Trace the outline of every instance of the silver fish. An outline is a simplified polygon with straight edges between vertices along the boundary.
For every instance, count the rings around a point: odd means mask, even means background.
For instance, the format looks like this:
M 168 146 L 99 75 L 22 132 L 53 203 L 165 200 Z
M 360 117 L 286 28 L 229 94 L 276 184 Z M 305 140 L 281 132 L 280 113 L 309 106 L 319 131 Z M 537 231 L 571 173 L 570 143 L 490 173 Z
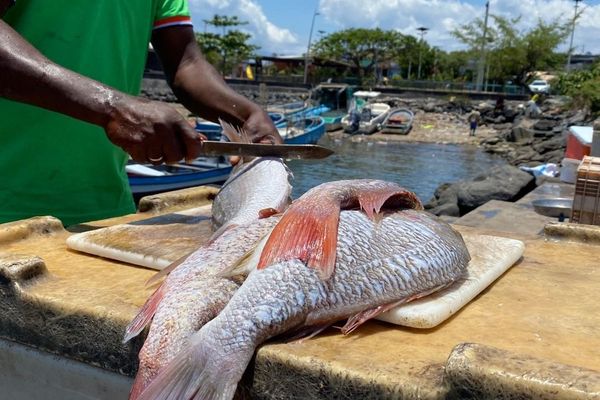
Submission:
M 311 268 L 298 258 L 276 261 L 265 268 L 252 271 L 221 313 L 191 338 L 187 347 L 156 378 L 141 395 L 139 399 L 232 399 L 238 383 L 257 346 L 270 338 L 286 332 L 309 330 L 318 332 L 339 319 L 350 318 L 342 331 L 347 334 L 365 321 L 397 305 L 431 293 L 454 282 L 464 274 L 470 258 L 462 237 L 447 224 L 428 213 L 418 210 L 404 210 L 385 215 L 374 221 L 361 211 L 342 211 L 339 220 L 335 264 L 335 268 L 329 276 L 324 276 L 318 266 Z M 293 204 L 286 214 L 292 212 Z
M 283 211 L 287 207 L 291 192 L 289 181 L 291 174 L 281 159 L 263 159 L 259 158 L 237 168 L 228 181 L 228 185 L 218 193 L 212 205 L 220 219 L 221 228 L 206 245 L 174 263 L 150 281 L 156 282 L 169 273 L 161 285 L 148 300 L 136 317 L 127 327 L 124 342 L 136 336 L 152 321 L 147 337 L 139 355 L 139 369 L 129 398 L 134 400 L 156 375 L 188 342 L 188 338 L 222 310 L 241 282 L 235 277 L 224 277 L 220 275 L 223 270 L 229 267 L 253 248 L 259 240 L 270 232 L 277 220 L 268 216 Z

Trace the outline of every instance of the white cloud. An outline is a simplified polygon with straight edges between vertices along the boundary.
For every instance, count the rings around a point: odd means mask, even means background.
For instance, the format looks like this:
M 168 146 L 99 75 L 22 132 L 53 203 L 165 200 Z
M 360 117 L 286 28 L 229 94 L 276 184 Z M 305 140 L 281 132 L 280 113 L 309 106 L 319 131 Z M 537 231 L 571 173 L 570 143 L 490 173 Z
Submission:
M 251 43 L 262 47 L 259 51 L 262 54 L 289 52 L 289 50 L 298 48 L 299 44 L 297 36 L 288 29 L 279 26 L 269 21 L 258 3 L 252 0 L 190 0 L 190 9 L 196 30 L 200 31 L 204 30 L 204 25 L 203 20 L 210 19 L 215 13 L 238 16 L 242 21 L 246 21 L 249 23 L 239 28 L 252 35 Z
M 430 28 L 425 38 L 430 44 L 446 50 L 454 50 L 462 47 L 451 34 L 452 29 L 484 15 L 484 6 L 475 6 L 463 0 L 375 0 L 363 1 L 353 0 L 320 0 L 320 14 L 337 29 L 356 27 L 391 29 L 397 29 L 403 33 L 417 35 L 416 27 L 423 26 Z M 547 22 L 557 18 L 567 21 L 573 16 L 573 2 L 569 0 L 491 0 L 490 9 L 492 13 L 510 17 L 522 16 L 519 25 L 520 29 L 531 28 L 540 18 Z M 600 5 L 592 5 L 588 4 L 576 28 L 574 45 L 577 52 L 586 51 L 600 54 Z

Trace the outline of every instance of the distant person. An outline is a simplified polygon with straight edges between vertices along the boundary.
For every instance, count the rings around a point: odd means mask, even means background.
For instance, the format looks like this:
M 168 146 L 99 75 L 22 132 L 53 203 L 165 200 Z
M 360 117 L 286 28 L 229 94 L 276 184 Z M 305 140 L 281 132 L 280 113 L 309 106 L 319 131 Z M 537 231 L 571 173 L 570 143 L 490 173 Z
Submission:
M 503 114 L 505 109 L 504 96 L 500 96 L 498 97 L 497 97 L 494 109 L 494 113 L 496 117 L 497 116 Z
M 4 171 L 0 190 L 0 223 L 41 215 L 53 215 L 67 225 L 132 213 L 135 208 L 125 169 L 129 154 L 136 161 L 157 164 L 198 158 L 204 136 L 196 132 L 173 107 L 138 97 L 150 40 L 160 58 L 168 80 L 179 100 L 191 111 L 213 121 L 221 118 L 248 131 L 253 141 L 281 142 L 281 138 L 268 115 L 259 106 L 233 91 L 204 57 L 197 45 L 186 0 L 17 0 L 0 0 L 0 170 Z
M 470 128 L 470 136 L 476 136 L 476 131 L 481 117 L 480 112 L 474 109 L 468 116 L 468 120 Z
M 525 113 L 527 117 L 537 117 L 541 114 L 541 110 L 538 105 L 538 102 L 540 98 L 539 94 L 535 93 L 527 103 L 526 109 Z

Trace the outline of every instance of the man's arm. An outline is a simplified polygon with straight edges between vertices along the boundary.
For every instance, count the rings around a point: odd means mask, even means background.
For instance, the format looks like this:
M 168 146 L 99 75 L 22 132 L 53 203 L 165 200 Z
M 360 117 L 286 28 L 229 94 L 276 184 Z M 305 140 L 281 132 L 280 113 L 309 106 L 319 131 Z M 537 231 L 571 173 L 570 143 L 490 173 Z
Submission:
M 160 161 L 175 162 L 183 158 L 192 159 L 198 156 L 203 137 L 195 132 L 180 114 L 167 105 L 130 96 L 110 87 L 66 69 L 50 61 L 26 41 L 6 23 L 0 20 L 0 97 L 26 103 L 64 114 L 103 127 L 109 139 L 129 153 L 136 161 L 146 161 L 152 158 Z
M 192 27 L 188 26 L 173 26 L 154 30 L 152 37 L 152 43 L 162 62 L 168 81 L 179 100 L 190 110 L 197 114 L 215 122 L 221 118 L 235 125 L 243 127 L 250 135 L 254 142 L 270 142 L 281 143 L 282 139 L 267 113 L 256 104 L 237 93 L 227 85 L 220 75 L 206 60 L 197 45 Z

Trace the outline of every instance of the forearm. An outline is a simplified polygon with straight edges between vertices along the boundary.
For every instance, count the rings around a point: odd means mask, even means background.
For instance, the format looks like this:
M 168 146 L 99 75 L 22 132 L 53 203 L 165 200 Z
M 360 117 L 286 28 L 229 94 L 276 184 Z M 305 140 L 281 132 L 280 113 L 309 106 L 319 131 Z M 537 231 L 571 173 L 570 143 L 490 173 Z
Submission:
M 260 107 L 231 89 L 215 69 L 203 56 L 196 43 L 192 29 L 185 28 L 160 29 L 153 34 L 152 42 L 161 59 L 168 80 L 179 101 L 190 110 L 200 116 L 216 122 L 218 118 L 222 118 L 233 124 L 240 126 L 244 124 L 251 113 L 259 111 Z
M 0 96 L 13 100 L 26 103 L 71 116 L 75 118 L 101 126 L 106 126 L 115 104 L 127 95 L 107 86 L 66 69 L 50 61 L 26 41 L 6 23 L 0 20 Z
M 244 124 L 252 112 L 255 112 L 261 108 L 243 96 L 237 93 L 228 86 L 217 71 L 202 56 L 196 60 L 188 62 L 184 61 L 180 67 L 174 75 L 172 87 L 178 98 L 188 109 L 205 118 L 213 121 L 222 118 L 240 126 Z

